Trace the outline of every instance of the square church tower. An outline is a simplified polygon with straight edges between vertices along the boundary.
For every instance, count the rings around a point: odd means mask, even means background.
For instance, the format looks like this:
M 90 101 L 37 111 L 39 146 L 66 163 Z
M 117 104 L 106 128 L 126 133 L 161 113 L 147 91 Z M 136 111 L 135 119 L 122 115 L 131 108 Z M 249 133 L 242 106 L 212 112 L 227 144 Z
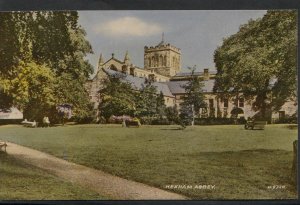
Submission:
M 180 72 L 181 68 L 181 53 L 180 49 L 173 46 L 164 42 L 164 36 L 163 34 L 162 40 L 157 46 L 153 47 L 149 47 L 145 46 L 144 49 L 144 67 L 146 70 L 154 72 L 159 74 L 162 75 L 170 77 L 175 75 Z

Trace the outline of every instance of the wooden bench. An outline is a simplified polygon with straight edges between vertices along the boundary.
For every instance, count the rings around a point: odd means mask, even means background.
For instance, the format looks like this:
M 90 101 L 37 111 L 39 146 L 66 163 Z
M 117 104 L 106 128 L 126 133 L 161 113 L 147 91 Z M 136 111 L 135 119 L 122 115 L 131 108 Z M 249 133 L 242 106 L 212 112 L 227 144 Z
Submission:
M 20 123 L 25 127 L 27 127 L 36 128 L 38 126 L 38 122 L 37 122 L 24 121 Z
M 259 129 L 264 130 L 265 126 L 267 123 L 267 121 L 256 121 L 251 120 L 247 121 L 244 127 L 244 128 L 248 130 L 248 129 L 252 129 L 252 131 L 255 127 L 255 129 Z
M 1 151 L 3 147 L 4 149 L 5 153 L 6 152 L 6 148 L 7 146 L 6 142 L 0 142 L 0 149 Z
M 127 120 L 125 121 L 126 127 L 140 127 L 141 125 L 139 121 L 134 121 L 136 120 L 131 121 Z

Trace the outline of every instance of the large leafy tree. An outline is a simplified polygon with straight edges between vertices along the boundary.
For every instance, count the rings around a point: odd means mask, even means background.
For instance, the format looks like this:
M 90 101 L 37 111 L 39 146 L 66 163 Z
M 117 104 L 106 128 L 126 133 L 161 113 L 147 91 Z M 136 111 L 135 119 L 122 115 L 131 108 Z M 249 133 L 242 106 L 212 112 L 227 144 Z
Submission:
M 246 24 L 241 26 L 239 31 L 235 34 L 225 39 L 223 43 L 215 52 L 214 59 L 217 69 L 216 81 L 214 90 L 220 93 L 225 93 L 237 100 L 242 91 L 244 99 L 252 102 L 253 109 L 259 111 L 263 117 L 267 117 L 267 112 L 273 110 L 279 110 L 284 103 L 295 96 L 296 90 L 297 29 L 297 15 L 296 11 L 288 10 L 283 11 L 277 10 L 275 11 L 268 11 L 263 18 L 255 20 L 251 20 Z
M 1 80 L 3 87 L 3 92 L 5 95 L 10 97 L 10 101 L 12 105 L 18 105 L 18 108 L 25 111 L 24 115 L 28 118 L 32 118 L 38 120 L 34 117 L 41 118 L 38 113 L 47 112 L 48 109 L 55 104 L 55 98 L 53 89 L 54 77 L 54 73 L 47 67 L 43 65 L 41 66 L 36 64 L 32 62 L 28 63 L 21 61 L 14 69 L 11 73 L 11 76 L 16 76 L 9 78 L 4 78 Z
M 78 23 L 78 16 L 77 12 L 36 12 L 36 23 L 33 28 L 33 32 L 35 37 L 33 43 L 33 58 L 35 61 L 49 65 L 56 74 L 56 86 L 55 93 L 57 97 L 56 102 L 58 104 L 69 103 L 73 105 L 73 114 L 78 118 L 83 118 L 88 117 L 91 113 L 91 106 L 88 100 L 89 99 L 88 94 L 84 88 L 84 84 L 89 76 L 92 72 L 92 67 L 85 58 L 88 53 L 92 53 L 92 49 L 90 44 L 85 38 L 86 33 L 85 32 Z
M 58 12 L 47 11 L 43 12 L 14 12 L 0 13 L 1 38 L 5 41 L 0 46 L 0 82 L 1 80 L 0 93 L 1 105 L 8 107 L 13 105 L 22 109 L 25 115 L 35 118 L 37 118 L 45 112 L 55 109 L 55 105 L 62 103 L 68 103 L 72 104 L 76 115 L 80 117 L 86 117 L 90 112 L 90 106 L 88 100 L 88 95 L 84 88 L 84 84 L 89 76 L 92 72 L 92 67 L 85 58 L 88 53 L 92 53 L 91 45 L 85 39 L 85 32 L 78 24 L 78 16 L 77 12 Z M 52 92 L 51 102 L 47 99 L 42 99 L 37 100 L 35 94 L 38 95 L 44 92 L 45 87 Z M 25 70 L 30 66 L 30 71 Z M 45 76 L 41 77 L 43 71 Z M 45 80 L 46 76 L 50 77 Z
M 127 82 L 124 78 L 127 77 L 122 73 L 117 73 L 112 75 L 108 73 L 106 78 L 102 79 L 102 85 L 104 85 L 99 91 L 100 95 L 100 99 L 99 110 L 100 114 L 106 121 L 113 115 L 121 116 L 122 115 L 127 115 L 141 117 L 161 117 L 165 115 L 165 111 L 166 107 L 164 103 L 164 97 L 162 93 L 158 94 L 156 88 L 149 82 L 144 84 L 146 85 L 140 89 L 134 88 L 131 83 Z
M 12 106 L 13 100 L 13 96 L 7 92 L 10 86 L 10 81 L 17 77 L 17 73 L 15 71 L 23 55 L 27 54 L 22 51 L 25 46 L 22 45 L 22 40 L 24 40 L 24 45 L 25 43 L 24 35 L 20 35 L 23 31 L 22 21 L 20 19 L 21 14 L 17 13 L 7 12 L 2 12 L 0 15 L 0 37 L 1 41 L 0 48 L 0 108 L 6 108 Z
M 86 33 L 82 27 L 78 23 L 78 16 L 77 12 L 48 12 L 36 12 L 36 22 L 33 28 L 33 33 L 35 37 L 33 43 L 33 59 L 40 63 L 45 63 L 51 67 L 57 74 L 65 73 L 69 73 L 73 75 L 73 77 L 79 77 L 82 75 L 88 78 L 92 71 L 92 67 L 84 57 L 89 53 L 93 52 L 90 44 L 85 38 Z

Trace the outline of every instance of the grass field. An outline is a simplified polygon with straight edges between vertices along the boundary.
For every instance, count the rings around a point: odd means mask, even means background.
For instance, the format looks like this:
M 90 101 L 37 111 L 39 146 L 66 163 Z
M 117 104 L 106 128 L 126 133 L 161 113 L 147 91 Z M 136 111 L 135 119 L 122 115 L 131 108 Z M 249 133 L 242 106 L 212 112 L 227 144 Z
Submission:
M 9 141 L 37 149 L 74 162 L 106 171 L 112 174 L 183 194 L 194 199 L 288 199 L 297 197 L 296 190 L 290 179 L 290 175 L 293 157 L 292 148 L 292 143 L 297 137 L 297 129 L 289 129 L 284 125 L 269 125 L 263 130 L 244 130 L 242 126 L 200 126 L 190 127 L 185 130 L 178 130 L 176 126 L 144 126 L 140 128 L 122 128 L 118 125 L 75 125 L 71 126 L 29 129 L 18 126 L 0 126 L 0 139 Z M 215 185 L 215 189 L 211 190 L 203 189 L 168 189 L 166 185 L 190 185 L 194 187 L 198 185 Z M 285 189 L 271 189 L 267 187 L 275 185 L 285 186 Z
M 1 181 L 0 186 L 0 200 L 56 200 L 54 199 L 61 200 L 98 199 L 104 199 L 96 193 L 85 189 L 75 185 L 68 182 L 65 182 L 45 172 L 34 167 L 28 165 L 9 156 L 3 152 L 0 152 L 0 177 Z

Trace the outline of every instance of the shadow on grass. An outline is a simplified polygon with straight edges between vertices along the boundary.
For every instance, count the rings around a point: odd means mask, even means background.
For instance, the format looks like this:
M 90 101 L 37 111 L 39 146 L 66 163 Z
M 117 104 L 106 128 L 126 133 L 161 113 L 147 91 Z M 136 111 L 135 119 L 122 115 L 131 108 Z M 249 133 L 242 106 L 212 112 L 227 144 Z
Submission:
M 159 130 L 174 130 L 172 131 L 177 130 L 185 130 L 183 128 L 179 127 L 175 128 L 163 128 Z
M 266 129 L 259 129 L 255 128 L 257 129 L 245 129 L 243 130 L 250 131 L 264 131 Z

